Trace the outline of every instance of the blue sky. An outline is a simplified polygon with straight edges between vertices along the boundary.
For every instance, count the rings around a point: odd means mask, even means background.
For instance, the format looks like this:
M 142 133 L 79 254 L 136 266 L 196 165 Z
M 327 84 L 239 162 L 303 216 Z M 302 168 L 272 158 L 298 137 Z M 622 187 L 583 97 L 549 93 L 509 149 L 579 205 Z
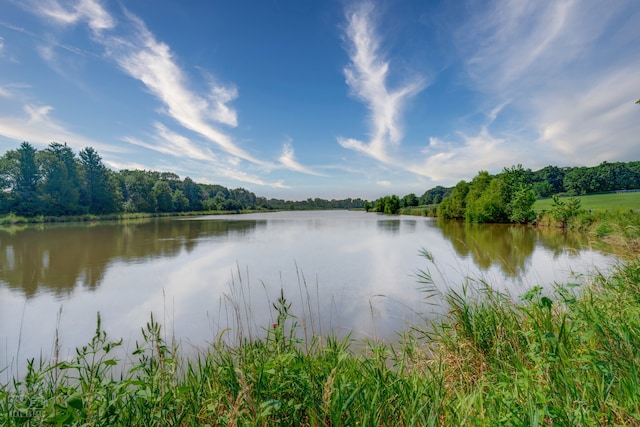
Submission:
M 452 185 L 485 169 L 494 173 L 518 163 L 535 170 L 550 164 L 561 166 L 591 166 L 607 161 L 640 160 L 640 90 L 640 1 L 630 0 L 603 2 L 598 0 L 438 1 L 417 0 L 357 1 L 195 0 L 182 2 L 165 0 L 3 0 L 0 4 L 0 153 L 27 140 L 40 149 L 52 141 L 65 142 L 76 150 L 93 145 L 110 168 L 140 168 L 174 172 L 197 181 L 251 189 L 258 195 L 288 199 L 361 197 L 371 199 L 390 194 L 422 193 L 435 185 Z

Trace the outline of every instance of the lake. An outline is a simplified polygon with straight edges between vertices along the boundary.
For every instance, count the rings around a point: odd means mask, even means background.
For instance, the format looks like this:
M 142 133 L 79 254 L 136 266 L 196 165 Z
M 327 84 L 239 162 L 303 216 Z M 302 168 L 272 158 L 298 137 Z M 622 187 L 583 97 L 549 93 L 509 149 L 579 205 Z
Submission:
M 112 338 L 124 338 L 127 349 L 131 351 L 151 313 L 163 323 L 166 337 L 176 339 L 187 352 L 217 340 L 224 327 L 233 328 L 223 339 L 231 340 L 262 333 L 274 320 L 273 305 L 282 290 L 301 326 L 301 334 L 345 334 L 352 330 L 355 338 L 394 340 L 398 333 L 425 317 L 437 316 L 445 310 L 436 298 L 427 299 L 416 273 L 429 269 L 439 290 L 461 286 L 465 281 L 486 282 L 518 296 L 536 284 L 551 289 L 556 282 L 579 281 L 579 276 L 612 267 L 616 258 L 589 248 L 584 236 L 531 227 L 507 225 L 477 225 L 419 217 L 393 216 L 347 211 L 300 211 L 171 219 L 154 219 L 92 224 L 58 224 L 0 229 L 0 370 L 28 357 L 51 357 L 57 329 L 63 358 L 73 353 L 75 347 L 88 343 L 95 330 L 97 312 L 101 314 L 103 327 Z M 433 264 L 419 254 L 423 249 L 433 255 Z

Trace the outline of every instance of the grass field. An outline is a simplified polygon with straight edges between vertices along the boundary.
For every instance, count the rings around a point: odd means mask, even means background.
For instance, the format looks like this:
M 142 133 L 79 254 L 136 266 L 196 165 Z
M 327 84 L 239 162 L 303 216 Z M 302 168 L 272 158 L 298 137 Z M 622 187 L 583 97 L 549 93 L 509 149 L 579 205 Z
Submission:
M 600 210 L 631 209 L 635 211 L 640 211 L 640 192 L 630 192 L 628 193 L 614 193 L 577 196 L 581 202 L 581 208 L 589 210 Z M 533 208 L 537 211 L 550 210 L 552 205 L 552 198 L 537 200 Z

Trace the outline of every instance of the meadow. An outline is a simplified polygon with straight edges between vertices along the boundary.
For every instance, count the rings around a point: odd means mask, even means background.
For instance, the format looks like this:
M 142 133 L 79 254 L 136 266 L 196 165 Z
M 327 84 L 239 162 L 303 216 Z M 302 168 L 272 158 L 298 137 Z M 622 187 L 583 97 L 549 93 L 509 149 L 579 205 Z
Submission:
M 635 192 L 613 193 L 587 195 L 575 197 L 580 200 L 581 208 L 588 210 L 604 210 L 627 209 L 636 211 L 640 211 L 640 191 Z M 537 200 L 533 207 L 537 212 L 550 210 L 552 207 L 553 199 L 549 198 Z

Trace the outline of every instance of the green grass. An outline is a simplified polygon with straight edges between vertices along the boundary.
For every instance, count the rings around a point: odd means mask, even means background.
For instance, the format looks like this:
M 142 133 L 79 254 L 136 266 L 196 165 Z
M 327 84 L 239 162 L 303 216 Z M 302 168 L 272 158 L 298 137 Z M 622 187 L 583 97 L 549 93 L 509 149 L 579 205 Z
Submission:
M 613 193 L 579 196 L 575 197 L 581 200 L 581 209 L 592 210 L 606 210 L 627 209 L 636 211 L 640 211 L 640 192 L 630 192 L 626 193 Z M 550 210 L 552 206 L 552 198 L 537 200 L 534 206 L 534 210 L 538 211 Z
M 580 425 L 640 425 L 640 258 L 624 263 L 609 276 L 600 275 L 580 284 L 567 283 L 548 293 L 535 286 L 518 299 L 495 290 L 487 283 L 469 280 L 460 291 L 450 290 L 443 295 L 450 308 L 447 318 L 435 323 L 426 320 L 401 336 L 397 343 L 364 342 L 315 336 L 300 340 L 297 320 L 291 313 L 291 305 L 282 293 L 273 304 L 274 323 L 267 323 L 261 339 L 244 339 L 232 345 L 221 337 L 196 358 L 182 360 L 178 346 L 164 341 L 160 325 L 152 318 L 142 330 L 142 338 L 128 358 L 125 370 L 114 355 L 123 341 L 109 339 L 98 320 L 94 338 L 68 361 L 29 361 L 26 375 L 0 385 L 0 425 L 105 425 L 186 426 L 198 425 L 243 426 L 327 426 L 350 425 L 390 426 L 473 425 L 483 426 Z M 423 253 L 430 266 L 418 275 L 426 298 L 434 292 L 438 269 L 434 256 Z
M 64 222 L 91 222 L 114 221 L 166 217 L 188 217 L 210 215 L 222 215 L 242 213 L 265 212 L 262 210 L 244 210 L 240 211 L 198 211 L 180 212 L 158 213 L 118 213 L 99 215 L 90 214 L 62 216 L 43 216 L 41 215 L 30 217 L 19 216 L 11 213 L 0 217 L 0 226 L 9 226 L 29 224 L 55 223 Z
M 420 216 L 437 216 L 437 204 L 431 204 L 429 205 L 422 205 L 413 207 L 409 207 L 401 208 L 399 213 L 403 215 Z

